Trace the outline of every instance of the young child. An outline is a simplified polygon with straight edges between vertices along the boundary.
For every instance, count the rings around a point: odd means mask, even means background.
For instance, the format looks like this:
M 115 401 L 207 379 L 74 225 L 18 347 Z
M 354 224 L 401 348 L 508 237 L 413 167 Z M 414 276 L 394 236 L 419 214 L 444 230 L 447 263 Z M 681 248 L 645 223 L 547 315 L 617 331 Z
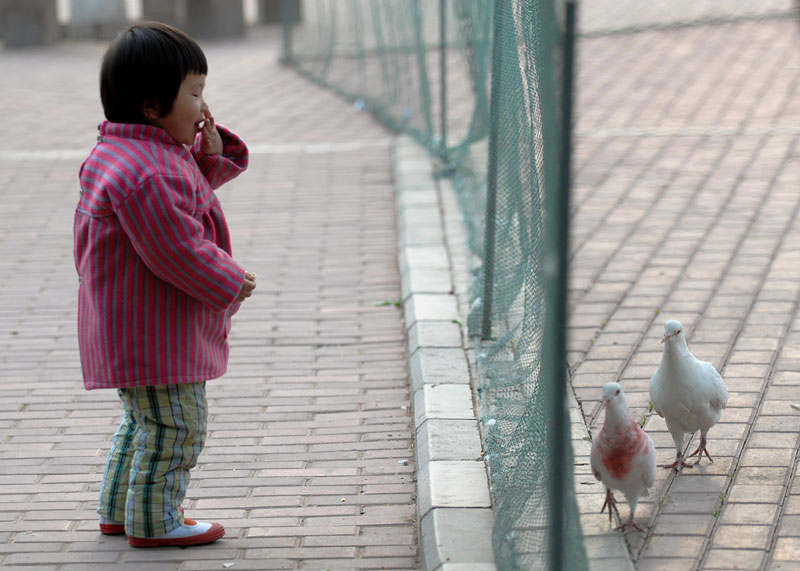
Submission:
M 125 414 L 109 453 L 98 510 L 102 534 L 127 534 L 129 544 L 137 547 L 198 545 L 215 541 L 226 533 L 219 523 L 197 522 L 184 517 L 181 503 L 205 438 L 207 411 L 204 382 L 226 372 L 231 318 L 255 287 L 255 277 L 232 258 L 229 229 L 214 190 L 247 169 L 248 153 L 245 143 L 227 128 L 216 124 L 203 97 L 208 64 L 200 47 L 182 31 L 155 22 L 132 25 L 113 42 L 103 58 L 100 77 L 101 99 L 107 121 L 100 124 L 98 142 L 80 169 L 81 194 L 74 221 L 74 257 L 79 276 L 78 335 L 85 389 L 116 388 Z

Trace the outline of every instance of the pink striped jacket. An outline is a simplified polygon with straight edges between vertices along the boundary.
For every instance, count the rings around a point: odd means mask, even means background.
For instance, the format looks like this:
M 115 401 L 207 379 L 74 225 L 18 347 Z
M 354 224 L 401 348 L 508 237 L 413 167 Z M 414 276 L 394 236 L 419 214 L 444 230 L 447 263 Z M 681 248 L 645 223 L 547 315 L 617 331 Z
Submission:
M 218 126 L 224 145 L 223 155 L 203 155 L 199 148 L 199 137 L 193 149 L 177 143 L 165 130 L 150 126 L 103 122 L 97 143 L 80 170 L 81 195 L 74 220 L 74 255 L 80 283 L 78 298 L 78 337 L 85 389 L 117 388 L 198 382 L 219 377 L 226 371 L 229 350 L 228 339 L 232 316 L 240 306 L 235 300 L 245 279 L 245 269 L 232 258 L 229 230 L 220 203 L 213 190 L 247 169 L 248 151 L 243 141 L 228 129 Z

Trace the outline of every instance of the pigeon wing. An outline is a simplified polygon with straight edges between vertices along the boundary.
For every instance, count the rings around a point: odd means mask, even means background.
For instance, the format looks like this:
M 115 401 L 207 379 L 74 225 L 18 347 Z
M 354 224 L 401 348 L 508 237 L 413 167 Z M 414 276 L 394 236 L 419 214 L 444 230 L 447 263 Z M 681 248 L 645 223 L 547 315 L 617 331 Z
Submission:
M 655 485 L 657 472 L 655 447 L 652 438 L 648 435 L 646 435 L 647 441 L 647 446 L 643 454 L 643 460 L 642 479 L 644 486 L 643 496 L 649 496 L 649 489 Z
M 600 459 L 599 442 L 603 436 L 601 428 L 600 434 L 593 441 L 590 454 L 590 465 L 592 473 L 597 480 L 601 480 L 601 473 L 600 469 L 602 462 L 601 457 Z
M 704 376 L 708 383 L 710 392 L 710 396 L 709 401 L 712 408 L 718 411 L 720 411 L 726 407 L 729 396 L 723 380 L 721 376 L 711 363 L 703 362 L 703 370 Z
M 662 409 L 663 395 L 662 397 L 663 382 L 661 375 L 661 367 L 659 367 L 652 376 L 650 382 L 650 401 L 653 406 L 653 408 L 658 415 L 663 418 L 664 416 Z

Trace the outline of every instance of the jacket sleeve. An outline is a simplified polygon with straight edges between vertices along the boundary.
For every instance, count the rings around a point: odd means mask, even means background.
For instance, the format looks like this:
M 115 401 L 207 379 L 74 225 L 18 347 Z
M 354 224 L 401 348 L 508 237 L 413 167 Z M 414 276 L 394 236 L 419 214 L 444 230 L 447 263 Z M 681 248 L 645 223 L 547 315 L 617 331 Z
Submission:
M 201 223 L 191 215 L 194 207 L 194 192 L 188 180 L 175 176 L 157 175 L 147 179 L 118 206 L 117 215 L 121 225 L 144 264 L 159 278 L 199 300 L 217 312 L 223 311 L 233 304 L 240 291 L 245 278 L 245 269 L 214 242 L 204 238 L 204 229 Z
M 210 184 L 215 190 L 225 183 L 233 179 L 246 170 L 249 160 L 249 153 L 246 145 L 243 140 L 230 130 L 222 125 L 216 124 L 217 129 L 223 141 L 223 152 L 219 155 L 205 155 L 200 148 L 201 137 L 198 135 L 192 148 L 191 152 L 200 169 Z

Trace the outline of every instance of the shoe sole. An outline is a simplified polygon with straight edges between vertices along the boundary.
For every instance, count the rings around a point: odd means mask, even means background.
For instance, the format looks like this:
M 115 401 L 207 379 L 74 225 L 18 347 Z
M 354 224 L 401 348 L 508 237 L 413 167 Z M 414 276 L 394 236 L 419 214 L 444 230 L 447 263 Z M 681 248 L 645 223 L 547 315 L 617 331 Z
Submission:
M 127 538 L 129 544 L 134 547 L 144 548 L 153 547 L 183 547 L 207 544 L 215 541 L 221 538 L 225 535 L 225 529 L 220 523 L 213 523 L 211 528 L 204 533 L 186 537 L 162 539 L 156 538 L 140 538 L 129 536 Z
M 120 535 L 125 534 L 125 528 L 124 524 L 108 524 L 100 523 L 99 526 L 100 532 L 105 535 Z

